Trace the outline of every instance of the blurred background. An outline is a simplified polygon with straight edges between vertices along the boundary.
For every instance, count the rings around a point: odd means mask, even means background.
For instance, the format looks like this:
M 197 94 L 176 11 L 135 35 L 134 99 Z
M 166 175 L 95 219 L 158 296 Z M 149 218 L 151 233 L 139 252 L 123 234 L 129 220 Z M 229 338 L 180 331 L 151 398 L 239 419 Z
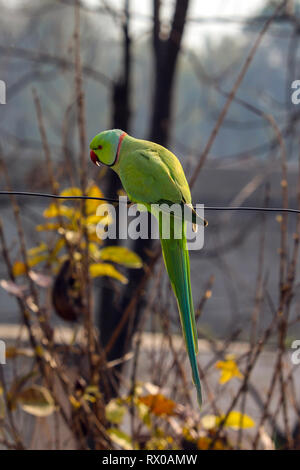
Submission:
M 299 178 L 298 174 L 300 105 L 292 102 L 292 83 L 300 78 L 299 57 L 300 4 L 298 0 L 285 1 L 255 0 L 248 2 L 212 0 L 208 2 L 193 0 L 92 0 L 1 1 L 0 34 L 0 79 L 6 83 L 6 104 L 0 105 L 0 149 L 3 172 L 1 189 L 51 193 L 72 187 L 84 189 L 93 181 L 106 197 L 118 197 L 121 189 L 118 179 L 109 171 L 95 169 L 89 160 L 88 143 L 97 133 L 108 128 L 119 128 L 138 138 L 153 140 L 171 149 L 181 161 L 192 187 L 193 202 L 211 206 L 264 206 L 298 208 Z M 297 276 L 299 220 L 296 215 L 285 216 L 279 213 L 207 211 L 205 215 L 209 225 L 205 233 L 204 249 L 190 252 L 192 285 L 205 366 L 209 368 L 217 359 L 221 345 L 223 361 L 229 344 L 236 343 L 246 369 L 251 362 L 247 355 L 261 340 L 268 351 L 261 359 L 254 382 L 258 389 L 252 393 L 250 414 L 284 435 L 291 447 L 295 447 L 296 430 L 299 413 L 299 372 L 294 378 L 293 405 L 288 402 L 288 386 L 280 371 L 289 363 L 290 345 L 299 335 L 299 280 Z M 155 360 L 155 334 L 180 334 L 177 310 L 160 260 L 156 243 L 138 240 L 125 245 L 137 255 L 141 268 L 121 262 L 121 274 L 129 280 L 125 287 L 117 276 L 99 275 L 90 288 L 93 301 L 88 307 L 101 346 L 110 344 L 112 332 L 120 328 L 107 356 L 108 361 L 116 360 L 133 351 L 137 332 L 147 332 L 144 348 L 154 355 L 143 359 L 141 378 L 161 387 L 163 375 L 150 378 Z M 74 305 L 67 305 L 62 313 L 57 305 L 64 302 L 53 289 L 53 283 L 66 293 L 66 255 L 53 267 L 47 257 L 36 261 L 36 272 L 51 279 L 52 286 L 41 294 L 51 328 L 76 328 L 71 324 Z M 56 241 L 56 235 L 35 228 L 45 222 L 45 210 L 51 202 L 43 198 L 17 198 L 26 250 L 44 243 L 50 248 Z M 8 252 L 13 264 L 23 257 L 19 226 L 11 200 L 1 195 L 1 219 Z M 14 335 L 20 322 L 16 301 L 21 295 L 5 284 L 1 291 L 0 338 Z M 4 249 L 0 266 L 0 279 L 7 279 L 7 257 Z M 230 408 L 237 386 L 220 402 Z M 118 373 L 130 377 L 128 370 L 118 366 Z M 120 319 L 126 310 L 131 312 L 120 326 Z M 275 404 L 270 412 L 268 407 L 273 396 Z M 108 245 L 122 246 L 117 240 Z

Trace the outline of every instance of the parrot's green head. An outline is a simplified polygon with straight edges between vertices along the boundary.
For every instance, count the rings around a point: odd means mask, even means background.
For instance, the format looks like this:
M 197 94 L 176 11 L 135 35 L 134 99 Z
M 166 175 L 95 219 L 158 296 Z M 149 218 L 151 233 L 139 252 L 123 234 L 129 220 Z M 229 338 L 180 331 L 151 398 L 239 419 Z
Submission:
M 96 135 L 90 144 L 90 155 L 91 159 L 95 164 L 99 166 L 102 164 L 109 166 L 113 166 L 117 163 L 119 156 L 121 145 L 123 139 L 126 135 L 126 133 L 119 129 L 110 130 L 104 131 Z

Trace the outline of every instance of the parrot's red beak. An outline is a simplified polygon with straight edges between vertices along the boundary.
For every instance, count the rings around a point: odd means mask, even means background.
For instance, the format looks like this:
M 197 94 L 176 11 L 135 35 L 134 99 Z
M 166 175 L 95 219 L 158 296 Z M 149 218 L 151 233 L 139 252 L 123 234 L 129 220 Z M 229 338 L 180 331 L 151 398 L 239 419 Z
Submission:
M 95 165 L 100 166 L 100 163 L 95 152 L 92 149 L 90 152 L 90 157 L 92 161 Z

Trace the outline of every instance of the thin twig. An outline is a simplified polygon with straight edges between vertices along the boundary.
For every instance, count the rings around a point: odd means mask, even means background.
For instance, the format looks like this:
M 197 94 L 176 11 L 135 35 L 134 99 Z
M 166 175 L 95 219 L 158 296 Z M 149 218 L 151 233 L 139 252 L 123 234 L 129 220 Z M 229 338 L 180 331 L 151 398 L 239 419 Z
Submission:
M 232 102 L 238 89 L 244 78 L 249 67 L 260 44 L 265 34 L 269 28 L 273 21 L 281 10 L 283 9 L 287 2 L 287 0 L 285 0 L 277 7 L 273 15 L 269 17 L 261 31 L 258 36 L 246 59 L 242 68 L 236 80 L 225 104 L 221 112 L 213 130 L 203 151 L 200 159 L 195 169 L 190 181 L 190 185 L 192 188 L 205 162 L 214 142 L 219 130 L 223 123 Z

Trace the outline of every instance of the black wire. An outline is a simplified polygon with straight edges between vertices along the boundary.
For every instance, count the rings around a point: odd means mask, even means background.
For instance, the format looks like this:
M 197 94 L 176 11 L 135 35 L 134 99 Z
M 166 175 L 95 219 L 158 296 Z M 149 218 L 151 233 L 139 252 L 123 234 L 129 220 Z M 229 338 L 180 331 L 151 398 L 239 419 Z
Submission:
M 96 200 L 109 202 L 116 203 L 121 202 L 117 199 L 105 197 L 105 198 L 96 197 L 88 196 L 66 196 L 58 195 L 43 193 L 37 193 L 18 191 L 0 191 L 0 195 L 5 195 L 28 196 L 41 197 L 59 199 L 84 200 Z M 293 213 L 300 214 L 300 210 L 296 209 L 286 208 L 257 207 L 243 206 L 204 206 L 205 211 L 209 210 L 216 211 L 248 211 L 271 212 L 280 212 Z M 131 201 L 126 201 L 127 204 L 131 204 Z
M 119 202 L 119 200 L 118 199 L 108 198 L 106 197 L 104 198 L 88 196 L 67 196 L 57 195 L 45 193 L 37 193 L 18 191 L 0 191 L 0 195 L 7 195 L 28 196 L 33 196 L 49 198 L 60 199 L 74 199 L 85 200 L 89 199 L 94 200 L 98 200 L 110 202 Z M 128 204 L 130 204 L 130 201 L 127 201 Z
M 205 206 L 204 204 L 204 210 L 226 211 L 249 211 L 270 212 L 284 212 L 289 213 L 300 214 L 300 210 L 289 208 L 271 208 L 261 207 L 239 206 L 236 207 L 232 206 Z

